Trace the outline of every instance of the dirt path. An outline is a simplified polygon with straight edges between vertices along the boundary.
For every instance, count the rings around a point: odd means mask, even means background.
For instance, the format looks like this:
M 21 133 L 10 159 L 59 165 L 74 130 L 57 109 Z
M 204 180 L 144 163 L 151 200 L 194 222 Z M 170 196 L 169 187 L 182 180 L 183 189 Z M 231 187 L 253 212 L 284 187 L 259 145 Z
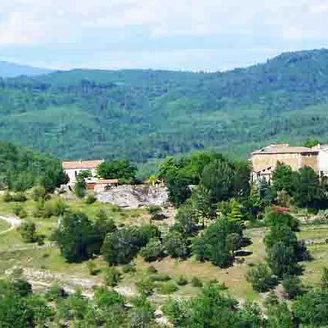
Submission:
M 0 235 L 7 233 L 17 228 L 21 225 L 22 221 L 21 220 L 14 217 L 10 217 L 0 216 L 0 220 L 6 221 L 6 222 L 10 224 L 10 228 L 4 231 L 0 232 Z

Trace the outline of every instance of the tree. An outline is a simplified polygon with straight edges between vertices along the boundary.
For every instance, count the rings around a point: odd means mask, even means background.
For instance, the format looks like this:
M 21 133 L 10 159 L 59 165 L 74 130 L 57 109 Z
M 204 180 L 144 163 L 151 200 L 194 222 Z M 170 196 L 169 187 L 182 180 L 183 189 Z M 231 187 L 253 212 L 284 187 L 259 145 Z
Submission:
M 265 292 L 276 286 L 277 282 L 271 271 L 267 265 L 261 263 L 254 267 L 249 270 L 246 275 L 246 280 L 252 284 L 253 289 L 259 292 Z
M 78 177 L 76 182 L 74 186 L 74 191 L 75 195 L 79 198 L 84 198 L 86 194 L 86 190 L 87 186 L 85 181 L 84 178 L 80 177 Z
M 168 183 L 168 190 L 169 200 L 177 207 L 183 204 L 187 199 L 191 197 L 190 179 L 188 179 L 184 177 L 179 174 L 169 178 Z
M 298 262 L 300 259 L 299 244 L 295 233 L 287 223 L 272 225 L 270 230 L 265 237 L 265 241 L 267 256 L 267 262 L 273 273 L 282 279 L 284 275 L 292 275 L 298 273 L 300 269 Z
M 226 160 L 215 160 L 204 168 L 201 178 L 201 185 L 210 192 L 211 196 L 211 203 L 218 203 L 216 202 L 227 200 L 233 196 L 234 186 L 234 171 L 233 169 Z
M 192 195 L 192 205 L 197 215 L 199 223 L 200 222 L 202 222 L 202 228 L 206 227 L 205 226 L 205 220 L 208 219 L 214 219 L 216 216 L 216 208 L 215 204 L 212 204 L 211 199 L 212 199 L 211 192 L 205 188 L 201 185 L 198 186 L 193 190 Z
M 328 319 L 328 310 L 327 312 L 328 304 L 328 293 L 326 289 L 316 289 L 304 294 L 296 299 L 292 307 L 295 316 L 301 324 L 311 327 L 323 327 L 327 325 Z
M 295 189 L 294 196 L 295 202 L 297 206 L 315 209 L 322 209 L 327 208 L 328 204 L 328 200 L 326 195 L 325 188 L 320 182 L 319 177 L 312 168 L 308 167 L 304 167 L 299 170 L 299 173 L 295 182 Z
M 36 227 L 35 223 L 31 222 L 23 222 L 20 227 L 19 230 L 23 240 L 26 243 L 32 243 L 36 241 L 37 240 Z
M 180 233 L 175 231 L 171 231 L 166 237 L 164 240 L 164 245 L 167 252 L 171 257 L 176 258 L 185 258 L 188 256 L 189 252 L 186 240 Z
M 102 178 L 105 179 L 119 179 L 121 182 L 126 183 L 130 183 L 134 181 L 137 169 L 136 168 L 136 167 L 131 164 L 129 160 L 125 159 L 118 159 L 120 160 L 116 160 L 109 162 L 107 161 L 100 164 L 97 170 L 98 175 Z
M 311 148 L 316 146 L 320 144 L 321 142 L 317 139 L 310 138 L 308 139 L 304 142 L 304 147 L 306 147 Z
M 89 248 L 94 242 L 94 228 L 92 223 L 84 213 L 79 212 L 73 213 L 72 212 L 64 215 L 64 216 L 60 223 L 59 227 L 56 231 L 54 235 L 54 239 L 57 243 L 60 249 L 61 253 L 65 258 L 69 262 L 79 262 L 88 259 L 92 254 Z
M 241 206 L 235 198 L 232 198 L 230 201 L 231 211 L 229 212 L 227 216 L 229 221 L 238 222 L 236 223 L 242 224 L 243 222 L 244 217 L 241 210 Z
M 277 166 L 275 170 L 272 175 L 272 181 L 273 187 L 276 192 L 284 190 L 285 191 L 292 195 L 292 194 L 294 190 L 294 174 L 291 167 L 285 164 L 278 162 Z
M 160 240 L 156 238 L 153 238 L 148 242 L 146 246 L 145 246 L 141 249 L 140 254 L 145 260 L 145 261 L 150 262 L 155 261 L 163 256 L 164 250 L 164 248 Z
M 173 229 L 181 233 L 184 237 L 188 237 L 192 236 L 197 232 L 198 228 L 197 224 L 198 222 L 197 214 L 196 214 L 195 210 L 191 204 L 187 202 L 179 208 L 177 214 L 175 218 L 175 222 L 176 222 L 173 227 Z
M 328 268 L 326 267 L 324 267 L 322 271 L 321 279 L 321 283 L 322 287 L 323 288 L 327 289 L 328 287 Z
M 267 326 L 270 328 L 291 328 L 295 326 L 294 319 L 292 314 L 288 307 L 287 303 L 285 302 L 280 302 L 276 305 L 271 306 L 267 309 L 268 319 Z
M 157 237 L 157 239 L 160 235 L 158 228 L 154 226 L 150 225 L 146 225 L 139 227 L 132 227 L 119 229 L 107 234 L 104 241 L 102 248 L 102 253 L 107 261 L 110 265 L 125 264 L 129 263 L 138 253 L 142 247 L 146 246 L 149 241 L 153 238 Z
M 293 299 L 303 293 L 302 284 L 300 278 L 296 276 L 287 276 L 283 278 L 282 285 L 287 298 L 289 299 Z
M 222 267 L 226 267 L 230 265 L 233 259 L 233 252 L 238 246 L 240 239 L 236 242 L 236 235 L 242 236 L 242 228 L 240 224 L 236 222 L 230 221 L 225 218 L 218 220 L 209 226 L 205 231 L 203 235 L 198 237 L 194 239 L 193 244 L 193 252 L 198 260 L 209 260 L 215 265 Z

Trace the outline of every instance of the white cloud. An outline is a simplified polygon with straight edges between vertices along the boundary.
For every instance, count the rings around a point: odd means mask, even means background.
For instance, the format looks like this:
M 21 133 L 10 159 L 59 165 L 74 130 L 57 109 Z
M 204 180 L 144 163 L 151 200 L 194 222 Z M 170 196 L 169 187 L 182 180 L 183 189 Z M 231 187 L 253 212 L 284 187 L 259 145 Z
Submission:
M 228 34 L 239 34 L 266 33 L 273 34 L 287 38 L 292 38 L 310 34 L 319 37 L 326 33 L 328 26 L 326 14 L 328 10 L 328 1 L 324 0 L 229 0 L 164 0 L 96 0 L 92 1 L 80 0 L 6 0 L 1 4 L 0 43 L 24 43 L 71 42 L 85 33 L 91 33 L 100 29 L 110 34 L 114 30 L 134 26 L 142 26 L 148 29 L 150 35 L 154 37 L 163 36 L 188 35 L 198 36 Z
M 309 40 L 317 40 L 316 45 L 328 40 L 328 0 L 180 0 L 14 0 L 1 0 L 0 17 L 0 48 L 16 46 L 35 47 L 58 46 L 58 49 L 87 49 L 92 57 L 93 53 L 110 53 L 112 44 L 116 42 L 122 49 L 115 49 L 115 55 L 119 55 L 122 60 L 114 60 L 118 66 L 146 66 L 147 61 L 157 64 L 151 53 L 161 55 L 159 61 L 164 60 L 170 61 L 174 67 L 182 61 L 192 67 L 192 58 L 185 58 L 193 53 L 195 63 L 201 56 L 201 51 L 212 59 L 219 54 L 220 45 L 217 40 L 230 40 L 232 51 L 242 42 L 245 50 L 256 47 L 262 48 L 262 52 L 266 54 L 265 48 L 277 49 L 277 44 L 283 44 L 285 49 L 292 49 Z M 152 53 L 148 45 L 153 42 L 161 43 L 165 41 L 166 50 L 154 49 Z M 139 44 L 139 52 L 128 53 L 130 43 Z M 202 39 L 213 39 L 211 45 L 213 52 L 204 47 Z M 176 46 L 179 39 L 190 40 L 190 44 L 185 44 L 183 49 Z M 60 63 L 65 64 L 61 56 Z M 46 63 L 51 58 L 44 58 Z M 244 56 L 241 51 L 238 56 Z M 275 44 L 270 43 L 273 39 Z M 240 45 L 239 50 L 244 48 Z

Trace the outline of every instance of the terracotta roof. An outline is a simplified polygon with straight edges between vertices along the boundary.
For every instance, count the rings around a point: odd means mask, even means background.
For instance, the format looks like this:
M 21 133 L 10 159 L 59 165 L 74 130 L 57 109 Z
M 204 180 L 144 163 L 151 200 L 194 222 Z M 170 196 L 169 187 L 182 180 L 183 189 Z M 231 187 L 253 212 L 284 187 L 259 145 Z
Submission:
M 270 146 L 263 148 L 252 153 L 252 155 L 259 154 L 284 154 L 299 153 L 303 154 L 305 153 L 318 154 L 318 150 L 310 149 L 312 148 L 302 147 L 297 147 L 283 146 L 285 147 L 277 146 L 278 147 L 273 146 Z
M 102 179 L 97 181 L 94 183 L 99 184 L 107 184 L 105 185 L 114 184 L 118 184 L 119 182 L 119 180 L 117 179 Z
M 62 163 L 63 168 L 66 169 L 93 169 L 97 168 L 100 164 L 104 162 L 104 160 L 92 160 L 88 161 L 67 161 Z

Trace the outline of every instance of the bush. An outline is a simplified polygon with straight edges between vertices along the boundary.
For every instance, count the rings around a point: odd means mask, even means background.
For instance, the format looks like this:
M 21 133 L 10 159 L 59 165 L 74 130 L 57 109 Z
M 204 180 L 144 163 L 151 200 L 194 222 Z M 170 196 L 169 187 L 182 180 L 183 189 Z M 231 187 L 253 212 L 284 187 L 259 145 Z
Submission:
M 147 268 L 147 272 L 150 274 L 154 274 L 158 272 L 158 271 L 154 266 L 150 266 Z
M 109 286 L 113 287 L 117 286 L 117 285 L 121 279 L 121 274 L 116 268 L 112 267 L 110 268 L 108 268 L 105 273 L 105 282 L 107 286 Z
M 147 297 L 148 296 L 152 295 L 154 291 L 155 285 L 154 287 L 154 283 L 151 279 L 147 278 L 144 278 L 142 279 L 136 283 L 136 285 L 138 292 L 142 295 Z
M 28 215 L 25 209 L 23 208 L 22 207 L 18 214 L 18 217 L 21 219 L 23 219 L 27 217 Z
M 265 264 L 260 264 L 256 266 L 255 266 L 248 271 L 246 275 L 246 280 L 252 284 L 253 289 L 259 292 L 265 292 L 277 285 L 277 279 L 273 276 L 271 271 L 267 265 Z
M 65 290 L 56 283 L 49 288 L 45 295 L 47 301 L 54 301 L 59 299 L 66 298 L 68 295 Z
M 201 278 L 195 277 L 193 277 L 191 281 L 192 286 L 195 287 L 199 287 L 199 288 L 203 287 L 203 282 L 199 279 Z
M 86 264 L 88 270 L 90 275 L 96 275 L 97 271 L 96 269 L 96 265 L 95 262 L 90 259 L 90 260 L 87 261 Z
M 300 278 L 296 276 L 288 276 L 290 277 L 285 277 L 282 282 L 282 285 L 287 298 L 289 299 L 293 299 L 298 296 L 302 294 L 303 290 L 302 289 L 302 284 Z
M 189 254 L 186 239 L 179 233 L 175 231 L 171 231 L 166 237 L 164 243 L 165 248 L 167 252 L 171 257 L 176 258 L 187 258 L 188 254 Z
M 135 264 L 127 264 L 123 266 L 122 269 L 123 273 L 132 273 L 136 272 L 136 269 Z
M 160 286 L 159 291 L 161 294 L 165 294 L 166 295 L 171 294 L 179 290 L 179 288 L 176 284 L 176 283 L 172 281 L 169 281 L 164 283 Z
M 90 205 L 96 202 L 97 200 L 97 198 L 93 195 L 91 194 L 87 196 L 85 200 L 85 203 Z
M 176 279 L 176 283 L 180 286 L 184 286 L 188 284 L 188 282 L 187 278 L 181 275 L 180 277 Z
M 47 193 L 46 189 L 41 185 L 37 185 L 39 186 L 35 186 L 32 191 L 32 196 L 33 200 L 37 202 L 45 199 L 45 197 Z
M 26 197 L 25 193 L 21 192 L 18 192 L 11 195 L 11 201 L 16 202 L 23 202 L 27 201 L 27 197 Z
M 35 242 L 37 237 L 36 234 L 36 226 L 34 223 L 30 222 L 23 222 L 19 229 L 21 235 L 24 242 L 27 243 L 31 243 Z
M 45 218 L 49 218 L 53 216 L 59 217 L 57 216 L 62 216 L 67 213 L 68 209 L 68 206 L 66 202 L 60 198 L 55 198 L 44 203 L 43 213 L 43 217 Z
M 157 273 L 150 276 L 150 278 L 151 280 L 155 282 L 155 281 L 158 282 L 163 282 L 171 280 L 171 277 L 169 276 L 170 275 Z
M 84 198 L 86 194 L 86 183 L 84 179 L 83 178 L 79 178 L 75 184 L 74 187 L 74 194 L 79 198 Z
M 21 204 L 15 204 L 13 208 L 13 211 L 16 216 L 19 216 L 20 211 L 24 208 L 23 207 Z
M 163 256 L 163 252 L 164 250 L 160 240 L 156 238 L 152 238 L 147 245 L 141 249 L 140 254 L 145 260 L 145 261 L 150 262 L 155 261 Z
M 39 234 L 38 236 L 37 234 L 36 241 L 39 246 L 41 246 L 45 244 L 44 241 L 46 238 L 47 237 L 43 234 Z

